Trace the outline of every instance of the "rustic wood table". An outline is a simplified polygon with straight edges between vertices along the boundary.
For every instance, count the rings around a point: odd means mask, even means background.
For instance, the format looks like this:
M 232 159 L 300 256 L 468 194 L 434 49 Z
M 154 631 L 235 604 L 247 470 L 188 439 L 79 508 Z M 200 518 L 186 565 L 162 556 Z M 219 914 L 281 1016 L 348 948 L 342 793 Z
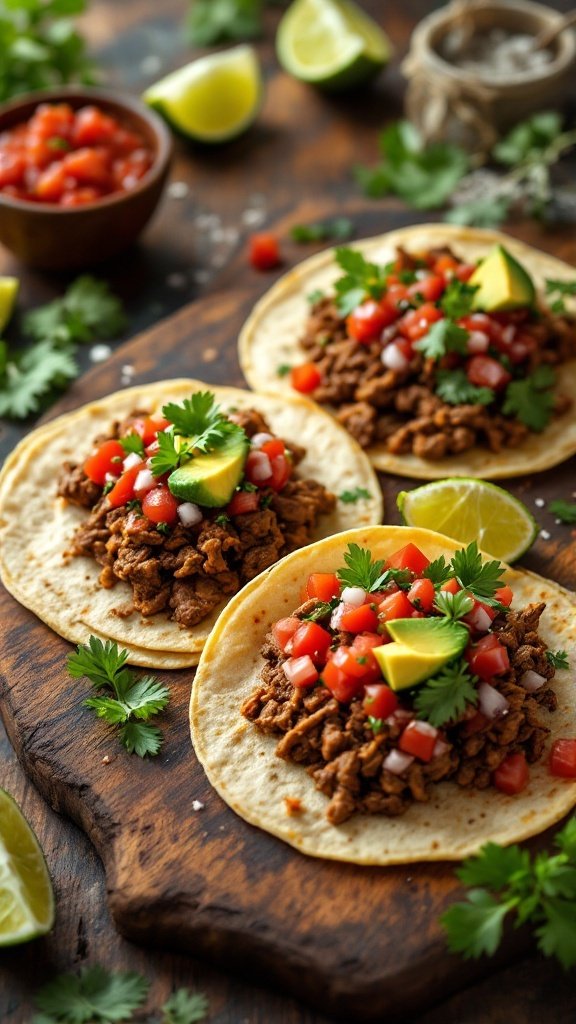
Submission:
M 378 131 L 385 121 L 400 115 L 403 85 L 398 63 L 405 52 L 412 27 L 430 8 L 423 0 L 409 0 L 381 11 L 380 0 L 364 0 L 364 6 L 382 21 L 395 44 L 397 58 L 371 91 L 336 99 L 323 97 L 281 74 L 271 45 L 278 12 L 268 11 L 265 38 L 257 44 L 264 63 L 267 89 L 265 106 L 257 126 L 240 140 L 211 151 L 177 142 L 171 189 L 140 247 L 99 271 L 128 304 L 131 337 L 178 311 L 190 321 L 189 303 L 197 302 L 192 318 L 203 324 L 203 343 L 191 351 L 190 375 L 242 385 L 232 334 L 220 350 L 221 320 L 237 325 L 253 301 L 268 287 L 275 275 L 261 276 L 247 267 L 245 244 L 250 232 L 271 224 L 280 237 L 287 267 L 312 251 L 287 240 L 290 225 L 341 212 L 352 217 L 358 238 L 417 220 L 396 200 L 370 202 L 361 197 L 351 174 L 355 163 L 375 161 Z M 187 985 L 207 993 L 210 1024 L 328 1024 L 328 1018 L 302 1007 L 295 987 L 292 998 L 278 995 L 186 956 L 142 949 L 120 938 L 110 920 L 102 865 L 86 837 L 68 820 L 51 810 L 24 774 L 4 733 L 0 730 L 0 784 L 13 793 L 36 830 L 45 851 L 56 890 L 58 914 L 55 930 L 48 938 L 0 955 L 0 1022 L 24 1024 L 31 1019 L 33 991 L 56 974 L 98 962 L 112 969 L 138 970 L 152 981 L 149 1008 L 157 1008 L 175 986 Z M 149 0 L 93 0 L 84 27 L 108 81 L 136 92 L 153 79 L 191 58 L 181 29 L 187 6 L 182 0 L 166 0 L 160 5 Z M 549 1020 L 568 1024 L 576 1015 L 574 979 L 554 964 L 535 956 L 522 959 L 414 1018 L 413 1024 L 529 1024 Z M 22 282 L 22 304 L 26 309 L 61 293 L 65 279 L 23 270 L 1 250 L 0 273 L 18 273 Z M 571 227 L 549 231 L 532 223 L 512 229 L 521 237 L 576 264 L 576 245 Z M 539 541 L 531 563 L 569 585 L 570 561 L 565 558 L 570 532 L 554 532 L 548 549 Z M 98 372 L 98 389 L 114 390 L 131 373 L 130 348 L 119 342 L 120 354 Z M 58 408 L 70 408 L 92 396 L 94 383 L 80 379 Z M 0 434 L 2 456 L 33 424 L 25 428 L 6 425 Z M 178 316 L 165 331 L 179 338 Z M 91 365 L 88 351 L 82 354 L 84 370 Z M 561 2 L 549 5 L 565 11 L 571 5 Z

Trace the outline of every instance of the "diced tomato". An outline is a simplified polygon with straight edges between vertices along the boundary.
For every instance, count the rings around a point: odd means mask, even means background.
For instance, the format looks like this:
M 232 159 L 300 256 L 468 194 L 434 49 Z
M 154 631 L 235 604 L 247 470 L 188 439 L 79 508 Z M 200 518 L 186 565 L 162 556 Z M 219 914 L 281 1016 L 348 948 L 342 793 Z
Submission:
M 410 542 L 404 547 L 400 549 L 387 559 L 386 564 L 386 568 L 408 569 L 413 572 L 419 577 L 431 562 L 423 553 L 420 549 Z
M 469 264 L 461 264 L 455 269 L 455 274 L 456 278 L 462 282 L 467 283 L 470 279 L 476 269 L 473 265 Z
M 443 277 L 435 274 L 431 274 L 426 277 L 416 281 L 408 287 L 408 296 L 412 299 L 418 300 L 419 296 L 422 296 L 422 301 L 428 303 L 437 301 L 443 293 L 445 289 L 445 281 Z
M 43 103 L 38 106 L 27 124 L 28 132 L 46 140 L 56 136 L 62 139 L 70 139 L 73 130 L 74 120 L 74 112 L 68 104 L 51 104 Z
M 260 496 L 258 492 L 250 491 L 236 491 L 227 507 L 227 513 L 231 516 L 241 515 L 257 511 L 260 503 Z
M 285 455 L 277 455 L 271 459 L 272 476 L 268 484 L 274 491 L 279 492 L 284 487 L 291 475 L 293 466 L 291 460 Z
M 414 720 L 410 722 L 403 731 L 398 744 L 400 749 L 406 753 L 412 754 L 422 760 L 428 763 L 432 758 L 434 749 L 438 736 L 438 730 L 426 722 Z
M 99 446 L 96 452 L 85 461 L 83 468 L 84 472 L 92 482 L 102 486 L 106 481 L 106 475 L 111 474 L 118 477 L 121 473 L 123 460 L 126 454 L 119 441 L 115 440 L 108 440 Z
M 169 525 L 173 524 L 177 520 L 178 501 L 165 485 L 160 485 L 147 493 L 142 501 L 142 508 L 143 512 L 152 522 L 157 523 L 163 522 Z
M 95 106 L 89 105 L 78 110 L 75 116 L 73 130 L 74 143 L 78 146 L 91 146 L 110 141 L 118 130 L 118 122 Z
M 500 347 L 502 328 L 499 323 L 486 313 L 476 312 L 458 319 L 458 324 L 470 332 L 480 332 L 487 335 L 491 342 L 498 348 Z
M 466 372 L 469 381 L 476 386 L 490 388 L 494 390 L 499 390 L 505 387 L 510 381 L 512 377 L 502 364 L 492 357 L 484 355 L 475 355 L 467 361 Z
M 351 608 L 342 615 L 340 622 L 340 628 L 344 631 L 356 633 L 369 632 L 375 632 L 378 626 L 378 613 L 368 604 L 364 604 L 357 608 Z
M 266 442 L 260 446 L 259 450 L 267 455 L 271 460 L 276 457 L 285 455 L 285 446 L 283 441 L 278 438 L 274 438 L 271 440 Z
M 118 508 L 134 498 L 134 484 L 137 476 L 141 469 L 140 464 L 125 471 L 108 494 L 107 499 L 111 508 Z
M 440 586 L 441 591 L 450 593 L 454 594 L 460 591 L 462 588 L 461 586 L 455 578 L 451 578 L 444 583 Z
M 0 152 L 0 188 L 5 190 L 7 186 L 16 186 L 23 184 L 26 168 L 26 161 L 23 155 L 19 153 L 4 152 Z
M 435 590 L 434 585 L 430 579 L 426 578 L 418 578 L 412 585 L 407 595 L 409 601 L 419 610 L 426 612 L 431 612 L 435 598 Z
M 527 360 L 537 347 L 538 343 L 535 338 L 525 332 L 522 332 L 516 336 L 509 346 L 507 353 L 512 363 L 517 365 Z
M 495 676 L 505 673 L 509 668 L 509 658 L 507 648 L 501 644 L 495 634 L 489 633 L 476 644 L 468 648 L 465 655 L 469 663 L 472 673 L 484 680 L 488 680 Z
M 60 201 L 61 206 L 69 208 L 84 205 L 95 202 L 102 197 L 104 193 L 99 189 L 90 186 L 86 186 L 81 188 L 77 188 L 73 191 L 67 191 L 62 197 Z
M 356 308 L 347 318 L 346 325 L 349 336 L 361 344 L 368 344 L 379 336 L 384 328 L 393 323 L 397 316 L 397 311 L 394 305 L 384 298 L 379 302 L 372 299 L 368 299 Z
M 557 739 L 553 745 L 551 750 L 549 763 L 551 773 L 556 776 L 566 778 L 576 778 L 576 738 Z
M 363 688 L 363 684 L 360 679 L 348 674 L 331 660 L 327 662 L 321 673 L 321 680 L 339 702 L 348 703 L 362 692 Z
M 296 657 L 309 655 L 315 664 L 320 665 L 324 663 L 332 641 L 332 635 L 317 623 L 308 621 L 300 624 L 293 636 L 292 654 Z
M 523 753 L 515 753 L 508 756 L 494 772 L 492 777 L 495 787 L 507 795 L 515 795 L 521 792 L 527 786 L 529 779 L 529 768 Z
M 292 638 L 297 629 L 302 625 L 302 620 L 294 616 L 290 616 L 279 620 L 272 625 L 272 631 L 275 641 L 282 651 L 286 652 L 286 645 Z
M 281 260 L 278 240 L 276 236 L 270 233 L 259 233 L 251 236 L 249 240 L 249 260 L 252 267 L 257 270 L 262 271 L 273 269 L 281 264 Z
M 370 652 L 367 654 L 363 654 L 352 646 L 340 646 L 334 653 L 330 655 L 330 660 L 347 675 L 362 680 L 364 684 L 373 682 L 382 676 L 375 661 Z
M 383 684 L 373 684 L 365 686 L 365 697 L 363 702 L 363 706 L 367 714 L 379 719 L 384 719 L 395 712 L 399 703 L 397 695 L 387 685 Z
M 386 296 L 387 301 L 391 304 L 398 310 L 402 303 L 406 303 L 408 295 L 408 286 L 400 283 L 391 283 L 387 289 Z
M 65 155 L 60 164 L 66 176 L 72 178 L 80 184 L 94 186 L 109 189 L 112 185 L 109 154 L 105 150 L 84 148 L 73 151 Z
M 35 185 L 35 195 L 40 201 L 57 203 L 63 196 L 74 184 L 74 180 L 68 177 L 64 168 L 61 163 L 54 163 L 45 169 L 39 176 Z
M 511 605 L 513 598 L 513 592 L 510 586 L 505 585 L 496 590 L 494 597 L 497 601 L 502 604 L 508 607 Z
M 322 378 L 320 371 L 315 363 L 309 362 L 292 368 L 290 375 L 290 382 L 292 387 L 299 392 L 306 394 L 315 390 L 321 382 Z
M 418 340 L 427 334 L 432 324 L 444 317 L 444 313 L 431 303 L 425 303 L 416 309 L 406 313 L 398 323 L 398 328 L 401 334 L 413 341 Z
M 448 276 L 452 276 L 458 267 L 458 262 L 456 258 L 447 254 L 443 254 L 434 260 L 433 267 L 436 274 L 440 274 Z
M 355 636 L 352 642 L 352 647 L 361 653 L 366 653 L 371 651 L 376 647 L 382 646 L 387 640 L 377 633 L 367 632 Z
M 312 573 L 308 578 L 306 586 L 306 591 L 308 598 L 316 598 L 321 601 L 328 602 L 334 597 L 339 595 L 341 585 L 336 575 L 332 573 Z
M 411 617 L 414 611 L 414 607 L 408 598 L 407 594 L 403 591 L 399 590 L 385 598 L 379 605 L 378 616 L 380 623 L 384 623 L 395 619 Z
M 282 666 L 287 679 L 295 686 L 305 688 L 310 687 L 315 685 L 319 678 L 319 674 L 310 657 L 306 655 L 300 657 L 288 659 Z
M 134 432 L 140 435 L 145 447 L 154 443 L 157 437 L 157 433 L 165 430 L 170 425 L 170 421 L 160 416 L 156 417 L 148 417 L 136 419 L 130 427 L 129 432 Z

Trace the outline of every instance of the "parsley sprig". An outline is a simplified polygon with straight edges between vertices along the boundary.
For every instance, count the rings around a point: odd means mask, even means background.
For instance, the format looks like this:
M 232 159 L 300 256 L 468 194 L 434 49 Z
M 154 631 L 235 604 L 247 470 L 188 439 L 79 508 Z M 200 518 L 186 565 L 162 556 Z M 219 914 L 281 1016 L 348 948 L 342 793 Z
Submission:
M 87 676 L 96 690 L 108 691 L 108 693 L 89 698 L 83 702 L 85 706 L 93 709 L 98 716 L 110 724 L 120 726 L 120 741 L 129 753 L 135 753 L 141 757 L 158 754 L 162 743 L 162 733 L 157 727 L 150 724 L 148 719 L 158 714 L 167 705 L 170 695 L 169 689 L 151 676 L 134 677 L 133 671 L 126 667 L 128 651 L 119 649 L 116 643 L 109 640 L 103 643 L 98 637 L 90 636 L 88 645 L 78 645 L 76 653 L 69 656 L 67 666 L 70 676 L 77 678 Z
M 84 967 L 79 974 L 61 974 L 40 989 L 35 997 L 35 1004 L 42 1012 L 33 1018 L 33 1024 L 113 1024 L 117 1022 L 133 1020 L 135 1012 L 141 1009 L 146 1000 L 150 986 L 149 981 L 139 974 L 132 972 L 111 972 L 101 966 Z M 204 995 L 181 987 L 161 1006 L 159 1024 L 199 1024 L 207 1018 L 208 1002 Z
M 427 358 L 438 360 L 449 352 L 455 352 L 466 355 L 469 332 L 455 323 L 450 318 L 444 318 L 433 323 L 428 331 L 424 336 L 414 343 L 413 347 Z
M 505 570 L 504 566 L 497 560 L 483 562 L 475 540 L 466 547 L 455 552 L 451 562 L 454 575 L 462 587 L 478 600 L 497 608 L 501 607 L 494 595 L 502 584 L 501 578 Z
M 159 451 L 152 457 L 151 464 L 152 473 L 157 476 L 170 472 L 193 457 L 196 452 L 206 453 L 221 448 L 231 439 L 235 437 L 244 442 L 247 450 L 249 442 L 243 429 L 228 419 L 225 414 L 215 402 L 215 396 L 211 391 L 194 393 L 180 404 L 169 403 L 162 407 L 163 416 L 171 422 L 172 427 L 158 434 Z
M 464 617 L 474 608 L 474 599 L 463 590 L 454 593 L 439 591 L 436 596 L 435 601 L 435 608 L 447 619 L 451 621 L 457 621 Z
M 411 571 L 404 569 L 384 569 L 384 560 L 372 561 L 372 556 L 370 551 L 352 542 L 343 556 L 348 568 L 337 570 L 337 578 L 346 587 L 360 587 L 369 593 L 384 588 L 388 583 L 395 582 L 399 587 L 411 585 Z
M 443 554 L 436 559 L 429 563 L 422 573 L 423 577 L 430 579 L 436 588 L 440 587 L 449 579 L 453 576 L 452 565 L 447 562 Z
M 386 275 L 385 268 L 366 260 L 360 252 L 346 247 L 340 247 L 335 250 L 335 259 L 338 264 L 345 272 L 345 276 L 335 281 L 336 302 L 339 313 L 344 317 L 348 315 L 369 296 L 376 299 L 381 297 L 384 291 L 386 283 Z
M 548 507 L 548 511 L 566 524 L 572 524 L 576 523 L 576 503 L 571 503 L 561 500 L 556 500 L 549 503 Z
M 516 927 L 527 923 L 532 926 L 539 950 L 547 956 L 555 956 L 566 969 L 576 964 L 576 930 L 573 925 L 576 915 L 576 818 L 572 818 L 556 835 L 554 843 L 559 853 L 540 852 L 531 857 L 530 853 L 517 845 L 506 847 L 493 843 L 485 844 L 478 855 L 465 861 L 456 874 L 463 884 L 472 887 L 465 901 L 454 904 L 440 919 L 446 931 L 450 950 L 464 954 L 465 959 L 494 954 L 501 941 L 505 918 L 512 916 Z
M 508 384 L 502 410 L 505 415 L 513 416 L 534 432 L 542 432 L 548 424 L 551 418 L 554 406 L 554 396 L 551 390 L 555 382 L 555 374 L 553 368 L 546 364 L 542 364 L 536 368 L 532 374 L 520 380 L 513 381 Z
M 429 679 L 419 688 L 413 702 L 419 717 L 426 720 L 435 727 L 439 727 L 449 722 L 457 720 L 466 708 L 467 704 L 476 706 L 478 699 L 476 686 L 479 680 L 471 674 L 466 662 L 462 659 L 445 665 L 437 675 Z

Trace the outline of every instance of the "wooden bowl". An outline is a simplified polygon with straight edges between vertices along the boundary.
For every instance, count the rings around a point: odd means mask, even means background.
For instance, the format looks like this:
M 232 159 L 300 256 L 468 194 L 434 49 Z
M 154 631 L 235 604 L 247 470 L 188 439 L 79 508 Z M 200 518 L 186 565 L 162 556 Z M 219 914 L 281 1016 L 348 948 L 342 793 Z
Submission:
M 135 241 L 155 211 L 167 178 L 172 154 L 172 136 L 160 117 L 136 99 L 128 96 L 119 96 L 97 89 L 72 86 L 26 94 L 0 107 L 0 133 L 28 120 L 39 103 L 68 103 L 74 110 L 91 103 L 141 134 L 154 155 L 152 166 L 134 188 L 105 196 L 93 203 L 70 208 L 18 199 L 0 192 L 0 242 L 25 264 L 48 270 L 70 270 L 91 267 L 116 255 Z

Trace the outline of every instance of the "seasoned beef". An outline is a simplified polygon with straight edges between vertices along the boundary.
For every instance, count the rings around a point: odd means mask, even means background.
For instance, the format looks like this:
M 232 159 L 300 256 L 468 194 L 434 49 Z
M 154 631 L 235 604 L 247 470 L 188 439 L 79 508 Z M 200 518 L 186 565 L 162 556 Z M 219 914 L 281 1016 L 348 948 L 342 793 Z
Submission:
M 59 476 L 57 494 L 72 503 L 81 507 L 92 509 L 99 499 L 101 494 L 101 487 L 90 480 L 85 474 L 81 465 L 65 462 Z

